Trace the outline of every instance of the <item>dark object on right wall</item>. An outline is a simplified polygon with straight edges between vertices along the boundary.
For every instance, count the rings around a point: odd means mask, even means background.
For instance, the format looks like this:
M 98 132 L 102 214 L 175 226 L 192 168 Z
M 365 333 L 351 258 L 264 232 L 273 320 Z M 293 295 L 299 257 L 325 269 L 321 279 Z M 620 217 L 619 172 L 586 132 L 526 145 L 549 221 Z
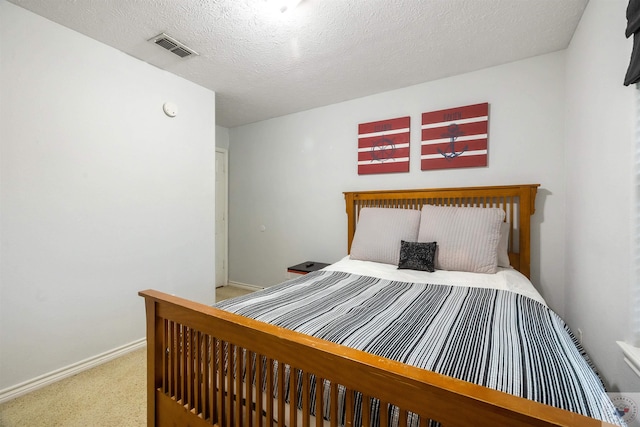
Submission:
M 630 0 L 626 11 L 627 21 L 627 27 L 625 33 L 627 38 L 634 36 L 633 47 L 629 66 L 625 77 L 624 84 L 626 86 L 637 83 L 640 79 L 640 4 L 640 0 Z

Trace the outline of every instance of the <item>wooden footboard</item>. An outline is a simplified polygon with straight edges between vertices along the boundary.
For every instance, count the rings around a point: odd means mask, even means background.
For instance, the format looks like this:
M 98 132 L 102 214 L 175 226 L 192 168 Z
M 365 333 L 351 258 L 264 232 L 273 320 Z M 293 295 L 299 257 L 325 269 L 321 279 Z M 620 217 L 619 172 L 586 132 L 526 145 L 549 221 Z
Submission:
M 147 317 L 148 373 L 148 426 L 304 426 L 341 425 L 338 398 L 341 389 L 345 397 L 345 426 L 355 425 L 354 418 L 360 419 L 360 425 L 369 426 L 372 417 L 379 417 L 381 426 L 387 426 L 395 414 L 400 426 L 407 425 L 408 413 L 418 414 L 421 426 L 428 425 L 427 419 L 437 420 L 444 426 L 570 426 L 593 427 L 610 425 L 600 421 L 380 357 L 152 290 L 139 292 L 145 299 Z M 290 402 L 301 401 L 300 409 L 285 402 L 287 369 L 274 369 L 284 366 L 297 375 L 289 375 Z M 262 387 L 253 387 L 254 372 L 265 390 L 276 392 L 263 394 Z M 314 396 L 330 393 L 328 409 L 323 399 Z M 355 417 L 360 401 L 362 393 L 362 417 Z M 395 405 L 400 410 L 390 413 L 387 404 Z M 328 421 L 312 414 L 330 414 Z M 318 386 L 318 393 L 314 392 L 313 382 Z

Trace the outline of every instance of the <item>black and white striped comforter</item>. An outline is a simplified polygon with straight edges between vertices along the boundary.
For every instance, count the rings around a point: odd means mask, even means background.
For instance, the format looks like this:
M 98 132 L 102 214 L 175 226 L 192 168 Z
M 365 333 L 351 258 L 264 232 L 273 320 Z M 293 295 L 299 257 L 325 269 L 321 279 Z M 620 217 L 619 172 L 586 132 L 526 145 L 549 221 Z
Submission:
M 587 357 L 561 318 L 547 307 L 537 301 L 513 292 L 491 289 L 398 282 L 341 272 L 319 271 L 252 294 L 219 303 L 217 307 L 245 316 L 399 361 L 408 364 L 613 423 L 623 425 Z

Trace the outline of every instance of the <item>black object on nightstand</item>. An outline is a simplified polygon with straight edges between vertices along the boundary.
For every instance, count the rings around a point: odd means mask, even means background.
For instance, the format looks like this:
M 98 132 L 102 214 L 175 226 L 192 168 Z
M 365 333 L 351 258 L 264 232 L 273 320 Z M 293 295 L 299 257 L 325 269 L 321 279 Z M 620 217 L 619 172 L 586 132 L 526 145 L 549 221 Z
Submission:
M 287 271 L 291 273 L 301 274 L 305 274 L 319 270 L 331 264 L 321 263 L 313 261 L 306 261 L 306 262 L 289 267 L 288 267 Z

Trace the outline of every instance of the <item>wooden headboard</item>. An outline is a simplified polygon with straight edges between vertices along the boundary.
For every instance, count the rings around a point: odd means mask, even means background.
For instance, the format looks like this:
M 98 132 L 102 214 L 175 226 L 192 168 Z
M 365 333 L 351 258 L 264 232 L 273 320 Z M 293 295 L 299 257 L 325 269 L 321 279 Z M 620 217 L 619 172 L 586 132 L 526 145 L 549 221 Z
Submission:
M 381 207 L 390 208 L 421 209 L 424 204 L 443 206 L 500 207 L 506 212 L 506 222 L 510 223 L 509 244 L 509 256 L 511 265 L 529 278 L 530 274 L 530 246 L 531 236 L 530 217 L 535 213 L 535 199 L 539 184 L 519 185 L 426 189 L 395 190 L 344 192 L 348 222 L 348 252 L 350 253 L 351 245 L 355 232 L 360 209 L 367 207 Z

